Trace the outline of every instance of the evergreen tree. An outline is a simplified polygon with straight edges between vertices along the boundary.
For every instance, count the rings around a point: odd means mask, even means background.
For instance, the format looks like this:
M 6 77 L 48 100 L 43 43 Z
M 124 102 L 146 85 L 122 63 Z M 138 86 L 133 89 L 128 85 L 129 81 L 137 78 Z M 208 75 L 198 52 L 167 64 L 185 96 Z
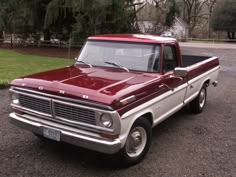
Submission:
M 213 13 L 212 26 L 214 30 L 222 31 L 226 31 L 229 39 L 236 39 L 236 34 L 235 36 L 236 28 L 236 1 L 234 0 L 224 0 L 226 1 L 218 2 L 216 5 L 216 7 Z
M 68 40 L 72 31 L 72 26 L 75 22 L 75 17 L 74 17 L 77 11 L 77 8 L 80 1 L 72 0 L 51 0 L 49 4 L 47 5 L 45 18 L 44 25 L 44 39 L 46 40 L 50 40 L 52 34 L 57 38 L 64 40 Z
M 169 10 L 166 16 L 165 26 L 170 27 L 173 25 L 177 11 L 178 11 L 177 9 L 175 0 L 169 0 Z
M 74 30 L 73 35 L 76 40 L 80 40 L 85 38 L 90 35 L 108 33 L 124 33 L 133 31 L 134 20 L 133 10 L 130 4 L 127 0 L 82 0 L 78 9 L 78 12 L 76 16 L 76 22 L 74 26 Z

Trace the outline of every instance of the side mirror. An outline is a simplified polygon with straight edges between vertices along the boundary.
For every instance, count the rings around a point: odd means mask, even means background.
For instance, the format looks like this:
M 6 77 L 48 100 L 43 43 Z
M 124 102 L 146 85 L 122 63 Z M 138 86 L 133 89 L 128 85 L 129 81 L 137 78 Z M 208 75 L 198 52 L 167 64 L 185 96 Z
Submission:
M 182 68 L 178 67 L 174 69 L 174 75 L 178 77 L 186 77 L 188 74 L 188 72 L 186 68 Z

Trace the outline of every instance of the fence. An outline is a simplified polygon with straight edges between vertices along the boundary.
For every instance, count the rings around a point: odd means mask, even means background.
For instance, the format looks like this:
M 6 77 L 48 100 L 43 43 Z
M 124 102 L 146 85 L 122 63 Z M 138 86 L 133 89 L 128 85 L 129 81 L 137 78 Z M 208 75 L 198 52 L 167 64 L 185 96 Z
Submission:
M 62 41 L 57 39 L 53 39 L 49 41 L 43 40 L 37 40 L 39 41 L 31 40 L 27 39 L 27 40 L 17 38 L 15 39 L 0 39 L 0 47 L 12 48 L 23 47 L 50 47 L 63 48 L 67 48 L 69 51 L 71 47 L 72 48 L 81 48 L 83 44 L 83 41 L 75 42 L 72 43 L 69 39 L 69 41 Z M 211 44 L 217 43 L 221 43 L 236 42 L 236 39 L 211 39 L 193 38 L 185 38 L 183 39 L 178 39 L 178 41 L 185 42 L 196 42 L 213 43 Z
M 71 43 L 71 41 L 63 41 L 56 39 L 48 40 L 37 40 L 39 41 L 32 40 L 14 39 L 0 39 L 0 47 L 12 47 L 10 48 L 19 47 L 50 47 L 67 48 L 75 47 L 79 48 L 82 47 L 83 43 L 82 41 L 76 42 Z
M 232 42 L 236 42 L 236 39 L 222 39 L 208 38 L 205 39 L 201 38 L 190 38 L 186 39 L 179 39 L 179 41 L 194 42 L 199 42 L 214 43 L 212 44 L 217 43 L 225 43 Z

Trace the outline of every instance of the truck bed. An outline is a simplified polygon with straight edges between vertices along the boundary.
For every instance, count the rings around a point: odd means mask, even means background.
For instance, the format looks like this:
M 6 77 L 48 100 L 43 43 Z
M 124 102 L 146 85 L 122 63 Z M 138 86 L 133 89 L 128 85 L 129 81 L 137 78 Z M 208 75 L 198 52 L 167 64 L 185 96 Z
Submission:
M 219 66 L 219 59 L 217 57 L 201 56 L 186 55 L 182 55 L 182 65 L 183 67 L 187 67 L 188 73 L 188 79 L 190 80 L 209 71 L 214 68 L 218 66 Z
M 187 67 L 189 66 L 197 63 L 208 59 L 212 57 L 208 56 L 200 56 L 186 55 L 182 55 L 182 63 L 183 67 Z

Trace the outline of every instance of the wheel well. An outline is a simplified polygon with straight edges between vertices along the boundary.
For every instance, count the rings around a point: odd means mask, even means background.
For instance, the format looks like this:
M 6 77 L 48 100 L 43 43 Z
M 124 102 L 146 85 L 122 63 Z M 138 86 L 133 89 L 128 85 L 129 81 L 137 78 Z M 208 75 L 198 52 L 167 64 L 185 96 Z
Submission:
M 205 84 L 207 88 L 210 84 L 210 79 L 209 79 L 205 81 L 204 84 L 204 86 Z
M 153 124 L 153 117 L 151 113 L 147 113 L 141 116 L 142 117 L 143 117 L 147 119 L 150 123 L 151 127 Z

